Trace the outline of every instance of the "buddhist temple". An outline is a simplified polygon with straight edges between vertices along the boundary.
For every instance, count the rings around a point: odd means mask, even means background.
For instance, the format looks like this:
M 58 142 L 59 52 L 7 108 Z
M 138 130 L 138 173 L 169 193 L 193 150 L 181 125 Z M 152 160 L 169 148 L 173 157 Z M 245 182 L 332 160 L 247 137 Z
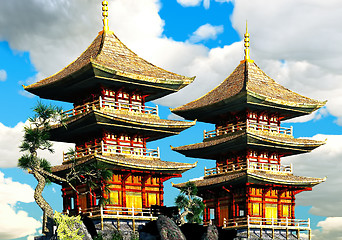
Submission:
M 297 194 L 303 191 L 309 191 L 317 184 L 322 183 L 326 179 L 298 176 L 294 175 L 292 165 L 282 165 L 280 160 L 284 157 L 309 152 L 325 143 L 321 141 L 293 137 L 293 129 L 280 126 L 282 121 L 311 113 L 325 105 L 325 103 L 305 97 L 286 88 L 277 83 L 263 72 L 249 56 L 249 34 L 246 26 L 246 32 L 244 36 L 245 50 L 245 57 L 231 74 L 217 87 L 198 99 L 172 110 L 172 112 L 189 120 L 196 119 L 203 122 L 215 124 L 215 130 L 204 132 L 204 142 L 171 148 L 175 151 L 189 157 L 215 160 L 216 164 L 214 168 L 204 169 L 204 177 L 200 180 L 193 180 L 198 189 L 198 194 L 203 200 L 206 206 L 203 220 L 206 225 L 210 222 L 226 229 L 230 229 L 237 232 L 237 239 L 301 239 L 306 236 L 311 240 L 310 220 L 300 220 L 295 217 L 295 199 Z M 173 184 L 178 188 L 183 187 L 185 183 Z
M 133 221 L 133 225 L 138 221 L 143 221 L 155 219 L 150 213 L 150 206 L 155 205 L 163 206 L 163 183 L 170 178 L 181 177 L 182 173 L 196 166 L 191 164 L 161 161 L 159 149 L 147 149 L 147 142 L 178 134 L 182 131 L 194 125 L 195 121 L 190 122 L 160 119 L 158 112 L 158 106 L 153 107 L 145 105 L 145 103 L 177 91 L 191 83 L 195 79 L 183 76 L 167 71 L 148 62 L 140 57 L 124 45 L 108 27 L 108 2 L 103 0 L 103 29 L 85 51 L 73 62 L 59 72 L 24 88 L 28 91 L 42 98 L 62 101 L 72 103 L 74 108 L 63 113 L 67 123 L 53 125 L 50 134 L 51 140 L 76 144 L 75 154 L 64 154 L 62 165 L 52 167 L 53 173 L 64 178 L 74 165 L 84 167 L 94 163 L 101 163 L 113 172 L 112 179 L 104 183 L 101 188 L 91 189 L 87 186 L 80 184 L 76 186 L 78 193 L 65 183 L 58 182 L 62 185 L 63 209 L 64 213 L 86 215 L 96 221 L 116 221 L 119 229 L 122 221 Z M 101 197 L 108 200 L 104 206 L 98 202 Z

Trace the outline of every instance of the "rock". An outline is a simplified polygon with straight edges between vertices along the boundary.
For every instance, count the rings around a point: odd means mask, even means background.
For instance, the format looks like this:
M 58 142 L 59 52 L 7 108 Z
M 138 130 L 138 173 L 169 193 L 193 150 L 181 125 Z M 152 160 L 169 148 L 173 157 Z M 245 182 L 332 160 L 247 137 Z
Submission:
M 203 235 L 201 240 L 218 240 L 219 238 L 219 233 L 217 227 L 214 225 L 208 225 L 207 230 L 204 235 Z
M 174 221 L 173 221 L 169 218 L 162 215 L 158 217 L 157 222 L 157 226 L 159 231 L 160 237 L 161 240 L 186 240 L 185 236 L 184 235 L 181 231 L 179 227 L 176 225 Z

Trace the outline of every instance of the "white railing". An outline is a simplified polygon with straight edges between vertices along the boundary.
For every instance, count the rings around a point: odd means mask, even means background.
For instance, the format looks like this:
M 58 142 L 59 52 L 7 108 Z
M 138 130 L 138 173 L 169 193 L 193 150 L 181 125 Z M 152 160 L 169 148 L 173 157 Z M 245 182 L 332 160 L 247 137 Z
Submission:
M 281 228 L 306 229 L 310 229 L 310 219 L 304 220 L 299 219 L 281 218 L 271 218 L 253 217 L 247 216 L 247 217 L 232 219 L 228 219 L 228 220 L 224 218 L 223 224 L 223 228 L 232 228 L 241 226 L 245 226 L 249 227 L 249 228 L 266 226 L 270 228 Z
M 237 164 L 221 165 L 217 166 L 219 167 L 212 168 L 206 169 L 208 168 L 204 168 L 204 175 L 205 177 L 208 176 L 223 174 L 227 172 L 229 172 L 241 170 L 246 169 L 247 167 L 246 163 L 239 163 L 241 164 Z
M 252 170 L 267 171 L 271 172 L 290 173 L 288 174 L 293 173 L 293 171 L 292 164 L 288 165 L 269 164 L 267 163 L 248 162 L 246 165 L 246 163 L 242 163 L 236 164 L 238 163 L 226 165 L 220 165 L 216 167 L 207 169 L 208 168 L 204 168 L 204 176 L 210 176 L 222 174 L 229 172 L 232 172 L 240 170 L 245 170 L 247 169 Z
M 246 124 L 244 123 L 241 123 L 233 125 L 233 124 L 226 127 L 218 127 L 217 129 L 210 131 L 204 131 L 203 136 L 204 134 L 204 139 L 209 138 L 210 138 L 226 134 L 232 132 L 240 131 L 241 130 L 245 130 L 246 128 Z
M 275 126 L 276 125 L 271 125 L 260 123 L 258 123 L 247 121 L 247 128 L 250 129 L 264 131 L 276 133 L 288 135 L 292 136 L 293 134 L 293 127 L 291 126 L 290 128 Z
M 75 153 L 71 154 L 67 153 L 63 153 L 63 161 L 68 161 L 94 154 L 104 155 L 109 154 L 115 154 L 133 156 L 145 157 L 156 158 L 160 158 L 160 154 L 159 147 L 156 149 L 151 149 L 135 147 L 122 146 L 120 145 L 104 144 L 102 141 L 101 144 L 95 146 L 87 147 L 89 148 L 78 149 Z
M 110 206 L 96 206 L 96 207 L 84 209 L 79 208 L 79 212 L 84 214 L 90 217 L 94 217 L 113 218 L 121 218 L 119 219 L 126 218 L 131 218 L 129 219 L 137 218 L 156 219 L 158 218 L 153 216 L 150 208 L 136 208 L 132 207 L 130 208 L 126 207 Z
M 158 116 L 158 108 L 157 104 L 156 107 L 152 107 L 136 104 L 125 103 L 121 102 L 117 102 L 113 100 L 104 100 L 101 96 L 98 100 L 84 104 L 85 105 L 78 106 L 70 110 L 66 111 L 65 110 L 62 114 L 65 118 L 69 118 L 83 113 L 88 112 L 94 109 L 103 110 L 110 110 L 108 111 L 115 110 L 124 110 L 137 113 L 148 114 L 154 115 Z
M 244 122 L 236 124 L 231 124 L 226 127 L 218 127 L 217 129 L 210 131 L 205 131 L 204 129 L 203 137 L 204 135 L 204 139 L 215 137 L 229 133 L 247 129 L 251 129 L 261 131 L 266 131 L 272 133 L 284 134 L 286 135 L 293 136 L 293 127 L 291 126 L 290 128 L 282 127 L 260 123 L 250 122 L 250 120 L 247 120 L 247 123 Z
M 282 165 L 265 163 L 253 162 L 248 162 L 248 169 L 255 170 L 268 171 L 275 172 L 292 173 L 293 173 L 293 171 L 292 164 L 288 165 Z

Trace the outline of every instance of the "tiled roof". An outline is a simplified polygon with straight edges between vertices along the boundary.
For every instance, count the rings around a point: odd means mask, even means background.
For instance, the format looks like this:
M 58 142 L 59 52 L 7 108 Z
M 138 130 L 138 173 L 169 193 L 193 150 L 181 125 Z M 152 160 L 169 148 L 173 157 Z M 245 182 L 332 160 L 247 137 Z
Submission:
M 206 141 L 199 143 L 192 144 L 176 147 L 172 147 L 172 150 L 177 151 L 183 151 L 190 150 L 207 148 L 213 146 L 228 142 L 234 139 L 236 139 L 246 135 L 246 132 L 244 131 L 239 131 L 233 134 L 222 135 L 219 137 L 214 138 L 211 140 Z
M 248 130 L 246 131 L 242 130 L 235 133 L 231 133 L 210 139 L 208 139 L 204 142 L 187 145 L 172 148 L 173 150 L 178 151 L 182 151 L 198 149 L 202 149 L 228 142 L 235 139 L 245 136 L 253 138 L 259 140 L 272 143 L 276 143 L 282 145 L 288 145 L 300 147 L 306 147 L 313 146 L 317 147 L 324 144 L 326 142 L 309 139 L 299 138 L 294 138 L 290 136 L 283 134 L 270 134 L 264 131 L 252 131 Z M 248 140 L 247 144 L 250 142 Z
M 103 69 L 105 69 L 117 75 L 143 81 L 163 83 L 164 82 L 170 84 L 174 83 L 179 85 L 181 83 L 180 89 L 181 88 L 192 82 L 195 78 L 190 78 L 167 71 L 148 62 L 134 53 L 129 49 L 117 38 L 113 32 L 106 33 L 101 32 L 86 50 L 73 62 L 59 72 L 47 78 L 24 88 L 28 90 L 36 88 L 56 82 L 74 73 L 87 65 L 96 65 Z
M 202 188 L 200 187 L 205 187 L 219 185 L 223 185 L 240 178 L 244 178 L 249 181 L 253 180 L 257 180 L 262 182 L 275 183 L 279 183 L 289 185 L 299 185 L 301 186 L 306 185 L 310 185 L 312 186 L 320 183 L 325 181 L 325 178 L 316 178 L 310 177 L 296 176 L 292 174 L 278 174 L 268 173 L 264 171 L 250 170 L 243 170 L 245 171 L 240 171 L 217 176 L 213 176 L 193 181 L 197 187 Z M 186 183 L 181 183 L 177 184 L 173 184 L 173 186 L 179 188 L 184 187 Z M 246 179 L 250 177 L 250 180 Z
M 223 101 L 232 98 L 240 93 L 247 92 L 247 94 L 272 103 L 296 107 L 311 107 L 315 110 L 323 106 L 326 103 L 305 97 L 286 88 L 276 82 L 268 76 L 252 61 L 242 61 L 237 67 L 228 78 L 227 78 L 218 86 L 200 98 L 177 108 L 171 110 L 176 113 L 184 111 L 192 110 L 203 107 L 212 105 Z
M 125 114 L 124 111 L 107 111 L 95 110 L 91 110 L 91 111 L 79 114 L 72 117 L 62 124 L 65 124 L 69 124 L 76 121 L 89 114 L 94 112 L 103 116 L 109 119 L 115 120 L 128 123 L 141 124 L 145 126 L 158 127 L 162 126 L 170 129 L 171 130 L 175 128 L 183 128 L 185 129 L 195 125 L 196 121 L 189 122 L 189 121 L 172 120 L 162 119 L 154 115 L 144 114 L 132 114 L 127 111 Z M 52 126 L 52 128 L 58 128 L 64 126 L 61 124 L 57 124 Z
M 128 169 L 153 171 L 170 172 L 182 173 L 190 169 L 196 167 L 197 163 L 192 164 L 163 161 L 158 158 L 150 159 L 145 159 L 131 158 L 124 155 L 115 154 L 111 155 L 105 155 L 107 156 L 99 155 L 93 155 L 87 156 L 81 159 L 77 160 L 77 165 L 87 164 L 87 162 L 98 161 L 111 165 L 112 168 L 117 169 L 124 168 Z M 70 169 L 72 166 L 71 162 L 66 164 L 64 164 L 52 167 L 52 172 L 59 172 Z

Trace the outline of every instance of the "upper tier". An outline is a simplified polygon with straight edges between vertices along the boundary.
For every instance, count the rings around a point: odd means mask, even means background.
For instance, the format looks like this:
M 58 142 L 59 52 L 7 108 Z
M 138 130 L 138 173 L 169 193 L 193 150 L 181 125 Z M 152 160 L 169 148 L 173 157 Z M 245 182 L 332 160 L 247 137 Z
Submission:
M 218 86 L 205 95 L 198 99 L 184 105 L 171 110 L 174 113 L 187 119 L 196 119 L 203 122 L 214 123 L 223 115 L 230 112 L 235 112 L 248 109 L 251 110 L 265 110 L 271 113 L 278 113 L 283 120 L 309 114 L 314 111 L 325 105 L 326 102 L 322 102 L 303 96 L 288 89 L 277 83 L 263 72 L 252 60 L 246 60 L 241 62 L 228 78 L 227 78 Z
M 143 59 L 129 49 L 110 31 L 106 32 L 102 31 L 91 44 L 76 60 L 56 74 L 28 86 L 24 86 L 25 90 L 30 92 L 43 98 L 64 101 L 74 103 L 78 99 L 89 94 L 89 90 L 102 86 L 110 88 L 122 88 L 135 90 L 139 89 L 144 95 L 148 95 L 145 101 L 150 101 L 164 96 L 177 91 L 191 83 L 195 79 L 183 76 L 167 71 L 152 64 Z

